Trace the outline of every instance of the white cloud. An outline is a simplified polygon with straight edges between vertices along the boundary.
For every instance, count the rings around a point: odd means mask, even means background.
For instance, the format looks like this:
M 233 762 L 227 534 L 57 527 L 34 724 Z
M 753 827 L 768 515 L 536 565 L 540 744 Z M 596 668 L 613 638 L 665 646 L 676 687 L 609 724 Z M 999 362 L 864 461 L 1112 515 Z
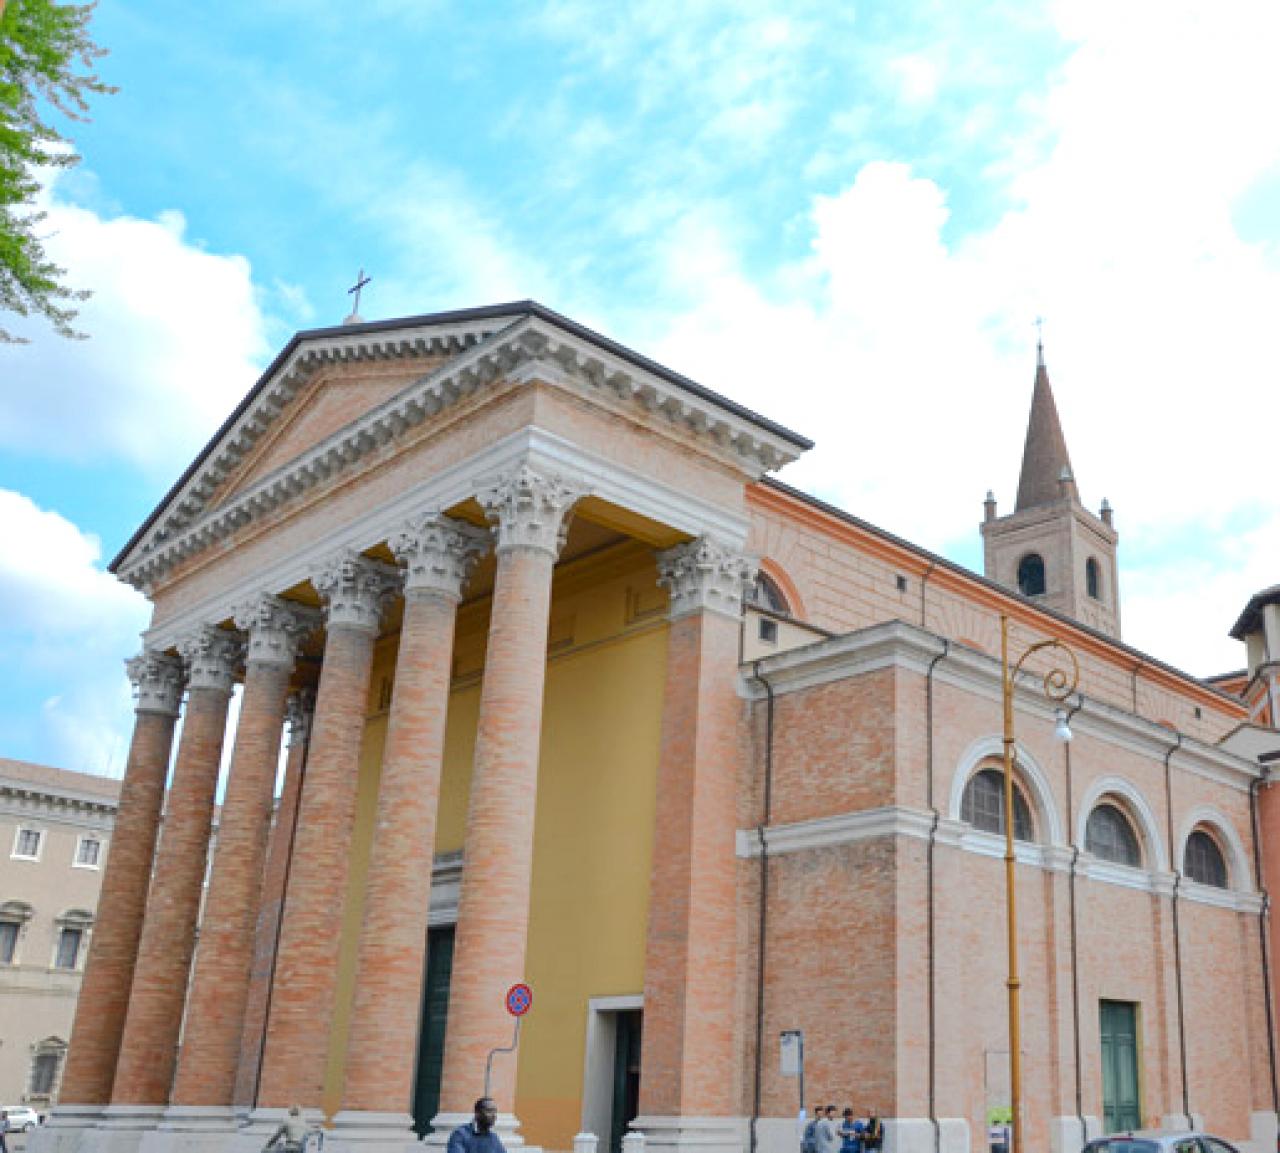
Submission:
M 1006 513 L 1012 506 L 1033 373 L 1033 317 L 1045 313 L 1048 362 L 1084 498 L 1093 507 L 1109 496 L 1120 527 L 1126 640 L 1202 674 L 1241 663 L 1242 649 L 1224 636 L 1250 592 L 1274 582 L 1280 570 L 1277 524 L 1237 537 L 1241 510 L 1274 490 L 1267 432 L 1275 411 L 1276 357 L 1269 334 L 1280 305 L 1280 218 L 1272 216 L 1270 242 L 1246 241 L 1236 230 L 1232 206 L 1280 162 L 1280 74 L 1266 62 L 1280 35 L 1280 9 L 1259 2 L 1232 16 L 1205 17 L 1198 6 L 1063 5 L 1059 15 L 1076 49 L 1050 87 L 1036 135 L 1053 146 L 1011 179 L 1012 206 L 984 229 L 961 236 L 950 223 L 947 190 L 901 163 L 873 161 L 840 193 L 811 202 L 812 256 L 763 285 L 741 268 L 730 237 L 703 219 L 695 246 L 673 243 L 664 253 L 671 285 L 697 284 L 698 294 L 660 337 L 658 354 L 674 366 L 819 440 L 818 448 L 786 477 L 912 540 L 953 553 L 976 537 L 983 493 L 993 486 Z M 1199 543 L 1209 571 L 1157 547 L 1160 535 Z M 1025 166 L 1025 141 L 1011 140 L 1008 149 Z
M 0 553 L 0 651 L 8 669 L 23 671 L 8 691 L 0 718 L 18 716 L 22 727 L 29 730 L 37 711 L 38 740 L 54 751 L 49 759 L 61 766 L 90 772 L 122 772 L 132 724 L 130 689 L 121 660 L 139 650 L 138 635 L 151 615 L 146 600 L 101 568 L 101 543 L 58 514 L 41 508 L 20 493 L 0 489 L 0 538 L 6 542 Z
M 27 328 L 33 343 L 3 349 L 5 388 L 0 394 L 0 448 L 27 450 L 38 444 L 43 456 L 86 462 L 121 461 L 157 480 L 169 481 L 199 450 L 252 384 L 269 349 L 248 262 L 242 256 L 210 254 L 188 238 L 182 214 L 167 211 L 154 220 L 102 215 L 60 201 L 56 183 L 47 191 L 46 246 L 53 259 L 69 269 L 68 281 L 95 293 L 82 307 L 77 325 L 91 337 L 81 342 L 57 339 L 45 328 Z

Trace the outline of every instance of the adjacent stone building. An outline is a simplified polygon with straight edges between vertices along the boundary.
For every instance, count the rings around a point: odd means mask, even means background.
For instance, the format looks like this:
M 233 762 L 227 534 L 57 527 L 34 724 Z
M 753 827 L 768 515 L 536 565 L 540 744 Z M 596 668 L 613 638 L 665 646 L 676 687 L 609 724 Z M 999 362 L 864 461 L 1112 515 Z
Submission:
M 118 556 L 112 569 L 152 598 L 155 614 L 131 669 L 139 714 L 59 1109 L 40 1146 L 84 1153 L 250 1148 L 297 1102 L 345 1149 L 402 1150 L 420 1134 L 439 1144 L 488 1084 L 509 1134 L 561 1151 L 585 1128 L 614 1150 L 629 1126 L 657 1150 L 793 1153 L 798 1083 L 779 1068 L 779 1035 L 803 1030 L 808 1096 L 879 1109 L 895 1153 L 984 1149 L 988 1115 L 1009 1101 L 1001 764 L 1003 627 L 1026 668 L 1014 683 L 1015 793 L 1025 1148 L 1069 1152 L 1101 1128 L 1193 1121 L 1272 1153 L 1278 1102 L 1260 826 L 1272 803 L 1259 751 L 1231 744 L 1244 729 L 1269 734 L 1275 715 L 1122 642 L 1113 517 L 1083 510 L 1041 357 L 1017 509 L 1003 521 L 987 506 L 988 576 L 978 576 L 775 478 L 809 440 L 533 302 L 299 333 Z M 195 931 L 229 696 L 237 680 L 244 690 L 199 942 Z M 516 1050 L 504 994 L 518 981 L 535 992 Z M 1045 696 L 1046 640 L 1079 675 Z M 274 822 L 272 784 L 286 728 L 289 763 Z M 172 757 L 165 835 L 155 835 Z
M 57 1101 L 76 1004 L 94 928 L 102 875 L 108 857 L 120 783 L 107 778 L 0 758 L 0 1104 L 28 1104 L 42 1113 Z

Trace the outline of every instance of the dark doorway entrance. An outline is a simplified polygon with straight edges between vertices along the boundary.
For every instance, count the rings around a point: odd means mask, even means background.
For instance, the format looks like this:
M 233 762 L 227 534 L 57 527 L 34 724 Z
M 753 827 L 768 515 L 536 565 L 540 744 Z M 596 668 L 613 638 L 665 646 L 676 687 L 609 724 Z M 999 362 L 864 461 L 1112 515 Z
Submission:
M 631 1122 L 638 1116 L 641 1060 L 642 1010 L 622 1010 L 616 1013 L 616 1032 L 609 1151 L 613 1153 L 620 1153 L 623 1138 Z
M 1112 1133 L 1141 1127 L 1137 1038 L 1137 1007 L 1134 1002 L 1100 1001 L 1103 1088 L 1104 1132 Z
M 442 1072 L 445 1032 L 455 933 L 452 926 L 429 930 L 420 1020 L 419 1045 L 413 1108 L 414 1130 L 420 1137 L 431 1131 L 431 1120 L 438 1111 Z

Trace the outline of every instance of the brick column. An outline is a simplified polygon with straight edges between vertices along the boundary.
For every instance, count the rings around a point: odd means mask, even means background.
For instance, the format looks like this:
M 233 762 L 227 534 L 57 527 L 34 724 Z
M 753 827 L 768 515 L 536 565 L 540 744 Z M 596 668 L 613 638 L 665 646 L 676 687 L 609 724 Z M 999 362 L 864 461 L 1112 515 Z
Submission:
M 258 1101 L 262 1122 L 296 1102 L 312 1110 L 321 1107 L 335 1008 L 344 911 L 347 895 L 361 747 L 365 728 L 374 646 L 386 602 L 399 586 L 400 574 L 395 568 L 347 551 L 317 572 L 312 581 L 327 604 L 327 636 L 317 698 L 313 735 L 301 799 L 272 990 Z
M 634 1126 L 644 1130 L 648 1144 L 668 1149 L 695 1146 L 703 1153 L 739 1153 L 742 1147 L 732 993 L 735 985 L 735 807 L 741 707 L 736 690 L 740 652 L 741 597 L 754 569 L 743 557 L 703 537 L 659 555 L 660 580 L 671 589 L 671 609 L 646 948 L 640 1113 Z
M 289 742 L 283 787 L 269 837 L 260 904 L 256 923 L 249 991 L 245 1009 L 234 1101 L 241 1110 L 255 1105 L 280 924 L 294 838 L 296 818 L 314 712 L 315 694 L 313 689 L 302 689 L 288 697 Z
M 384 1140 L 398 1149 L 413 1138 L 411 1108 L 417 1053 L 440 777 L 443 755 L 456 610 L 468 571 L 489 541 L 489 533 L 436 514 L 417 519 L 390 544 L 407 569 L 404 612 L 381 776 L 376 831 L 367 883 L 352 1026 L 348 1044 L 342 1112 L 335 1119 L 335 1127 L 347 1140 Z
M 498 560 L 472 776 L 442 1080 L 441 1111 L 432 1126 L 445 1137 L 456 1119 L 465 1120 L 483 1089 L 486 1056 L 492 1048 L 511 1044 L 512 1021 L 503 1008 L 504 991 L 524 977 L 538 763 L 552 572 L 563 539 L 567 514 L 579 493 L 559 478 L 540 476 L 525 468 L 478 495 L 490 519 L 496 522 Z M 510 1114 L 514 1108 L 516 1063 L 511 1054 L 495 1058 L 491 1091 L 503 1113 Z
M 81 988 L 57 1113 L 71 1117 L 95 1112 L 110 1100 L 140 939 L 174 733 L 183 689 L 183 665 L 178 657 L 147 652 L 127 662 L 128 673 L 137 690 L 136 721 L 98 903 L 95 929 Z
M 188 670 L 189 693 L 182 734 L 161 832 L 111 1102 L 125 1108 L 164 1106 L 169 1097 L 193 951 L 209 845 L 215 793 L 234 674 L 243 648 L 238 635 L 209 625 L 178 645 Z
M 299 641 L 320 626 L 320 613 L 265 594 L 236 612 L 236 625 L 247 633 L 246 671 L 238 727 L 220 819 L 211 877 L 205 905 L 176 1078 L 166 1128 L 224 1124 L 229 1126 L 257 918 L 287 695 Z

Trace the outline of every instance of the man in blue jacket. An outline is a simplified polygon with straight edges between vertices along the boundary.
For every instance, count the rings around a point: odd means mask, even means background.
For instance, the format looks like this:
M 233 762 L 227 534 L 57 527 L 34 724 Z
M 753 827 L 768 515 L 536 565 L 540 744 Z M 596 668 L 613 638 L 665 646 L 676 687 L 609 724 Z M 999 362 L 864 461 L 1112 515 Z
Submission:
M 447 1153 L 506 1153 L 505 1147 L 493 1128 L 497 1121 L 498 1110 L 493 1098 L 483 1097 L 475 1102 L 473 1120 L 460 1126 L 453 1131 L 448 1140 Z

